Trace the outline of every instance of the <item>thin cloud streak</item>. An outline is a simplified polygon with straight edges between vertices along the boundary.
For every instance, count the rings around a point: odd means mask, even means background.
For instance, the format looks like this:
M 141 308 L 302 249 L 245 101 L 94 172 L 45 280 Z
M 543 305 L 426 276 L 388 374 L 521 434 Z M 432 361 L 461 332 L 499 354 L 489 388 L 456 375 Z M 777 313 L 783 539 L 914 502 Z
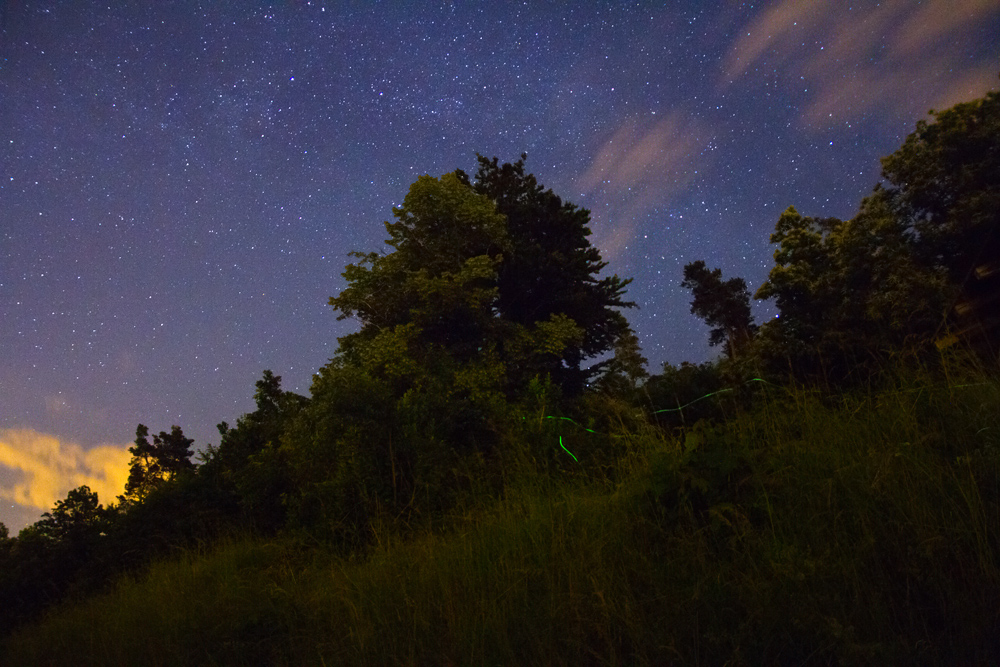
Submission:
M 996 0 L 939 0 L 919 5 L 910 0 L 892 0 L 865 8 L 848 9 L 845 5 L 814 0 L 786 0 L 759 15 L 740 34 L 723 63 L 722 88 L 728 87 L 759 67 L 802 81 L 812 95 L 799 116 L 802 124 L 820 129 L 853 119 L 871 111 L 890 111 L 912 117 L 922 115 L 929 107 L 941 108 L 980 96 L 996 84 L 996 66 L 968 67 L 968 54 L 963 51 L 963 34 L 1000 13 Z
M 63 499 L 69 491 L 82 485 L 88 485 L 106 504 L 122 492 L 128 477 L 128 466 L 131 458 L 126 445 L 101 445 L 86 450 L 76 443 L 61 442 L 57 437 L 29 429 L 0 429 L 0 464 L 19 473 L 20 481 L 0 487 L 0 498 L 27 507 L 49 511 L 57 500 Z
M 654 121 L 631 118 L 624 121 L 607 141 L 596 152 L 585 172 L 575 180 L 576 187 L 599 205 L 590 207 L 597 227 L 597 243 L 606 259 L 615 260 L 634 236 L 635 225 L 651 211 L 685 189 L 706 166 L 708 161 L 704 154 L 710 137 L 707 129 L 678 110 L 665 117 Z M 603 218 L 604 203 L 610 200 L 624 203 L 614 221 Z

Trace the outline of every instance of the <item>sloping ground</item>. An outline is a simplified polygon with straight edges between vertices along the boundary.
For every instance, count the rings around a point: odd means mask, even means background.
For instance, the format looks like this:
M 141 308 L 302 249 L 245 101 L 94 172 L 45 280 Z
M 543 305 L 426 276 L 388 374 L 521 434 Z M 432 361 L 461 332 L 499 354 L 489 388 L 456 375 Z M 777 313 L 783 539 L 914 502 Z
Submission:
M 452 531 L 399 542 L 389 538 L 366 559 L 346 559 L 298 542 L 235 541 L 155 565 L 142 580 L 125 580 L 110 594 L 69 605 L 5 640 L 4 665 L 180 665 L 527 664 L 550 665 L 990 663 L 1000 660 L 1000 575 L 1000 390 L 995 382 L 975 381 L 829 399 L 804 391 L 773 395 L 751 414 L 736 415 L 724 426 L 697 425 L 682 436 L 667 437 L 655 431 L 618 434 L 624 454 L 620 482 L 554 482 L 535 479 L 457 520 Z

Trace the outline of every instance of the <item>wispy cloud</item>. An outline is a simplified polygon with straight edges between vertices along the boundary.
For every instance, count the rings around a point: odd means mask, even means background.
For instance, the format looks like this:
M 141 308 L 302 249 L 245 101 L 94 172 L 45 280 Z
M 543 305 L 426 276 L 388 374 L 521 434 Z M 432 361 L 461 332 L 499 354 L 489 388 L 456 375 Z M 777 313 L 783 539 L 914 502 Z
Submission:
M 62 442 L 54 436 L 27 429 L 0 429 L 0 465 L 14 470 L 20 479 L 12 484 L 0 486 L 0 498 L 28 507 L 49 511 L 57 501 L 64 498 L 69 490 L 85 484 L 97 493 L 102 502 L 107 503 L 123 491 L 128 475 L 129 453 L 126 445 L 105 444 L 88 449 L 74 443 Z
M 969 66 L 962 35 L 1000 12 L 997 0 L 936 0 L 920 3 L 910 0 L 892 0 L 851 6 L 822 0 L 784 0 L 762 12 L 740 31 L 723 64 L 723 87 L 730 85 L 759 68 L 797 78 L 811 95 L 800 116 L 803 124 L 821 127 L 848 120 L 875 109 L 886 108 L 912 115 L 922 115 L 929 107 L 941 108 L 982 95 L 997 83 L 996 65 Z
M 595 219 L 607 226 L 606 230 L 596 229 L 599 244 L 606 258 L 614 258 L 633 237 L 636 221 L 654 208 L 682 190 L 695 179 L 708 162 L 706 148 L 711 140 L 706 128 L 678 110 L 664 117 L 630 118 L 623 121 L 610 137 L 600 145 L 585 172 L 574 181 L 579 191 L 588 195 L 599 204 L 606 201 L 624 202 L 624 207 L 616 213 L 615 220 L 602 220 L 602 206 L 591 206 Z

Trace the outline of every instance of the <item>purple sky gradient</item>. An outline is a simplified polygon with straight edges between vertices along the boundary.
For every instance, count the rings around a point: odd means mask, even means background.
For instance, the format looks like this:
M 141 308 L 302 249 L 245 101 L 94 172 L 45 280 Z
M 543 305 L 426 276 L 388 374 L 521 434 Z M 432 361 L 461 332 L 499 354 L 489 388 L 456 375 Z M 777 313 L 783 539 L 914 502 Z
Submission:
M 383 224 L 418 175 L 475 169 L 475 151 L 510 162 L 527 151 L 527 168 L 564 198 L 592 210 L 592 240 L 610 262 L 609 271 L 636 278 L 628 293 L 641 307 L 628 314 L 655 372 L 664 363 L 710 359 L 706 326 L 689 314 L 690 295 L 679 287 L 684 264 L 700 258 L 757 288 L 773 262 L 768 237 L 781 211 L 793 204 L 806 215 L 849 217 L 879 179 L 879 158 L 894 151 L 927 111 L 978 97 L 1000 82 L 1000 6 L 993 0 L 736 3 L 442 3 L 202 2 L 73 3 L 0 1 L 0 518 L 14 533 L 82 482 L 112 501 L 122 454 L 140 421 L 156 433 L 178 423 L 199 447 L 219 439 L 214 425 L 251 410 L 254 384 L 265 368 L 284 378 L 284 387 L 307 395 L 311 377 L 354 324 L 337 321 L 326 300 L 345 286 L 341 275 L 349 250 L 377 250 L 386 236 Z M 757 305 L 758 320 L 774 314 L 767 304 Z

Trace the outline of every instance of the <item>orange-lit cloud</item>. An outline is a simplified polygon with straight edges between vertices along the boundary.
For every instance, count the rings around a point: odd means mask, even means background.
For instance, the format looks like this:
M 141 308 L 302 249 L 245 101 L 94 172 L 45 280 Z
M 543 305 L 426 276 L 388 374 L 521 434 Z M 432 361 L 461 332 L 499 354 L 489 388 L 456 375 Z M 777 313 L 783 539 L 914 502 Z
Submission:
M 897 0 L 853 6 L 822 0 L 783 0 L 760 14 L 740 31 L 723 64 L 723 87 L 763 68 L 808 90 L 809 99 L 800 118 L 805 125 L 824 128 L 874 110 L 891 110 L 913 116 L 921 116 L 930 108 L 943 109 L 958 102 L 978 97 L 997 84 L 996 64 L 971 67 L 961 47 L 963 34 L 1000 11 L 997 0 L 933 0 L 919 4 L 911 0 Z
M 69 490 L 85 485 L 97 493 L 101 501 L 106 504 L 123 492 L 128 476 L 130 457 L 127 445 L 101 445 L 87 450 L 74 443 L 62 442 L 56 437 L 29 429 L 0 429 L 0 464 L 19 473 L 20 481 L 0 487 L 0 498 L 28 507 L 50 510 L 57 500 L 64 499 Z
M 695 179 L 708 162 L 706 148 L 710 142 L 707 130 L 678 110 L 666 117 L 651 117 L 644 120 L 634 118 L 626 119 L 599 148 L 586 170 L 575 182 L 579 191 L 591 195 L 600 204 L 603 199 L 625 202 L 623 210 L 617 211 L 616 220 L 603 220 L 600 206 L 591 206 L 597 225 L 606 225 L 608 229 L 595 229 L 605 259 L 616 257 L 633 236 L 636 220 L 680 191 Z

